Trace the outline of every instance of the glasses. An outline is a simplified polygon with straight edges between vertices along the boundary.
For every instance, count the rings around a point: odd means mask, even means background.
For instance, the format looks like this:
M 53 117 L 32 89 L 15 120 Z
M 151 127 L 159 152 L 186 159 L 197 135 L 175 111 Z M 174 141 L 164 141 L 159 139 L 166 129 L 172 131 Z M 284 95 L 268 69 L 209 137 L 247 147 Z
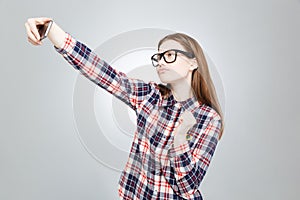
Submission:
M 184 55 L 189 58 L 194 58 L 195 56 L 194 54 L 190 52 L 186 52 L 181 50 L 175 49 L 171 49 L 164 52 L 160 53 L 158 53 L 154 54 L 151 58 L 152 64 L 155 68 L 156 67 L 159 65 L 159 61 L 160 61 L 162 57 L 166 63 L 172 63 L 176 61 L 177 55 L 179 53 L 183 54 Z

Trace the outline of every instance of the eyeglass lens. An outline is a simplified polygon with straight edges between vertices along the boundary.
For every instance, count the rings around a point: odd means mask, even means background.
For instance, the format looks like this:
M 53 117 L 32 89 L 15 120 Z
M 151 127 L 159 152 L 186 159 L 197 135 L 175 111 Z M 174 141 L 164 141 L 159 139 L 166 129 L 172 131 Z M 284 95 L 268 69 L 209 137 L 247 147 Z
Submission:
M 152 56 L 152 58 L 151 58 L 153 66 L 156 67 L 158 66 L 158 62 L 163 58 L 166 63 L 171 63 L 176 61 L 177 53 L 175 50 L 170 50 L 162 53 L 158 53 Z

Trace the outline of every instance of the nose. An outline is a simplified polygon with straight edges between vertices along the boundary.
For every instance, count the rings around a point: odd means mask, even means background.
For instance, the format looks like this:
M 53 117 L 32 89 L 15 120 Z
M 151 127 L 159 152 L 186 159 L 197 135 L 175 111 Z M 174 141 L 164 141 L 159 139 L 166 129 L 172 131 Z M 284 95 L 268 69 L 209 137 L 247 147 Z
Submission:
M 158 66 L 165 65 L 165 62 L 163 57 L 161 57 L 161 58 L 158 62 Z

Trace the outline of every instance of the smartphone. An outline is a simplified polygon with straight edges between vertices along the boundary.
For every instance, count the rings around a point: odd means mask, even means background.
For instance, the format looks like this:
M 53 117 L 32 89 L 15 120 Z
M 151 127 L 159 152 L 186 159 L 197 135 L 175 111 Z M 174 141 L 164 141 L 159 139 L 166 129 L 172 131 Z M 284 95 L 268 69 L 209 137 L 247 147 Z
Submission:
M 40 37 L 40 41 L 41 41 L 46 38 L 49 32 L 53 22 L 52 20 L 43 25 L 37 25 L 37 27 Z

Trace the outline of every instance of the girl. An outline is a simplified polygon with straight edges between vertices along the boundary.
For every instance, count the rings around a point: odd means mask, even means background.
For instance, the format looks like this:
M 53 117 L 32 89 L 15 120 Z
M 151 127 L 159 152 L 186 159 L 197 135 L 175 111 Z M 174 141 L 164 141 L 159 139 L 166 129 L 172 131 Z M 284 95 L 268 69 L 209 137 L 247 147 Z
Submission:
M 48 38 L 53 43 L 55 50 L 63 56 L 67 62 L 91 81 L 120 99 L 134 110 L 137 116 L 136 126 L 137 125 L 127 163 L 122 172 L 119 181 L 118 192 L 120 199 L 130 200 L 145 199 L 202 199 L 199 187 L 205 175 L 223 130 L 223 120 L 221 111 L 203 52 L 197 41 L 182 33 L 169 34 L 158 42 L 158 52 L 151 57 L 152 63 L 156 70 L 163 85 L 152 82 L 146 83 L 140 80 L 127 77 L 124 73 L 116 70 L 98 56 L 89 48 L 61 29 L 54 21 L 49 30 Z M 54 20 L 43 17 L 41 18 L 29 18 L 25 24 L 29 42 L 34 45 L 42 45 L 38 28 Z

